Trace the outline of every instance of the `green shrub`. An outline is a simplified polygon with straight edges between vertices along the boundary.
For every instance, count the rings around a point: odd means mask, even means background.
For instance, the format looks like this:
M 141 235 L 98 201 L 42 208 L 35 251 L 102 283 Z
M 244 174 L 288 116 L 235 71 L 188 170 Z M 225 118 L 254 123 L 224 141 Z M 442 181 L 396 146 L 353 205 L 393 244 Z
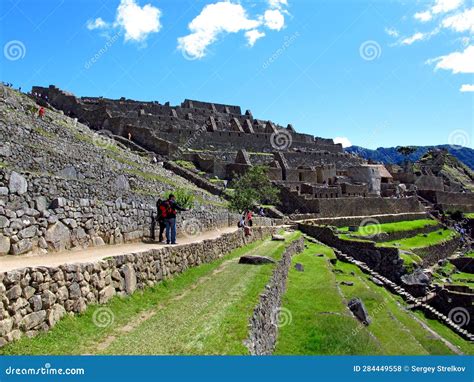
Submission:
M 178 204 L 180 206 L 187 209 L 191 209 L 194 205 L 194 194 L 190 191 L 184 188 L 177 188 L 176 190 L 167 192 L 165 195 L 165 198 L 168 199 L 170 194 L 172 194 L 176 197 L 176 201 Z

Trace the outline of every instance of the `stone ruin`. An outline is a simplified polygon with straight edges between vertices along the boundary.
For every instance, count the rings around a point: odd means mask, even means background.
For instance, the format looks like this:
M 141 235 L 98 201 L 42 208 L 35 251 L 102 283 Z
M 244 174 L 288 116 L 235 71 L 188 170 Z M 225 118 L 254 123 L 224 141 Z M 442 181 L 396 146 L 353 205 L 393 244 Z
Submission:
M 164 104 L 157 101 L 143 102 L 122 98 L 115 100 L 99 97 L 76 97 L 51 85 L 47 87 L 33 86 L 31 94 L 39 104 L 52 106 L 96 130 L 106 132 L 122 142 L 130 138 L 134 143 L 169 160 L 184 160 L 193 163 L 197 170 L 209 177 L 230 180 L 237 174 L 243 174 L 250 166 L 267 165 L 269 178 L 281 189 L 282 201 L 281 210 L 286 213 L 316 214 L 322 217 L 418 212 L 423 210 L 423 206 L 418 202 L 416 190 L 431 192 L 458 191 L 450 189 L 446 190 L 443 178 L 430 173 L 415 175 L 403 172 L 389 171 L 383 164 L 372 164 L 357 156 L 344 152 L 341 144 L 335 144 L 333 140 L 296 132 L 291 123 L 284 127 L 270 121 L 255 118 L 249 109 L 244 114 L 239 106 L 210 103 L 186 99 L 178 106 L 171 106 L 168 101 Z M 402 196 L 414 199 L 409 201 L 397 199 L 400 183 L 408 184 L 408 191 Z M 449 195 L 454 204 L 466 204 L 464 199 L 458 203 L 458 196 Z M 474 194 L 470 194 L 467 209 L 472 208 Z

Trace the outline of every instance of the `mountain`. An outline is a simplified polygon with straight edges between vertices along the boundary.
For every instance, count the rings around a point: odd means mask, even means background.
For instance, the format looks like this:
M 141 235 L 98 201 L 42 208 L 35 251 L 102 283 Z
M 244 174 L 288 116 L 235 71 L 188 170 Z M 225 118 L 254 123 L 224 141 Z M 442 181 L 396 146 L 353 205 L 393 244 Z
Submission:
M 384 163 L 385 164 L 394 163 L 399 164 L 404 162 L 406 158 L 397 151 L 397 147 L 383 148 L 381 147 L 374 150 L 367 149 L 359 146 L 352 146 L 345 149 L 346 152 L 353 153 L 358 155 L 366 159 Z M 429 150 L 438 149 L 445 149 L 453 156 L 465 164 L 471 169 L 474 170 L 474 150 L 470 148 L 466 147 L 447 145 L 440 145 L 436 146 L 416 146 L 417 150 L 407 158 L 412 162 L 417 161 L 426 154 Z

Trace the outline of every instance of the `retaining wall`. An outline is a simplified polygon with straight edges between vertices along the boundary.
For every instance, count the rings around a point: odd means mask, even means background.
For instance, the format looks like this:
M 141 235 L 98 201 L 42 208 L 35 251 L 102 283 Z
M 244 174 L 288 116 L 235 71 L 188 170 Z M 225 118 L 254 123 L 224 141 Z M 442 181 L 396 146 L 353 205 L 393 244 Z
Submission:
M 77 313 L 83 312 L 90 304 L 104 304 L 116 295 L 123 296 L 128 295 L 139 289 L 150 286 L 200 264 L 211 262 L 248 243 L 262 239 L 274 232 L 272 227 L 261 227 L 252 229 L 253 236 L 245 237 L 242 230 L 225 234 L 215 239 L 181 246 L 170 246 L 138 253 L 117 256 L 92 263 L 70 264 L 54 267 L 42 267 L 26 268 L 0 273 L 0 347 L 25 335 L 31 337 L 41 332 L 47 331 L 57 323 L 66 312 Z
M 289 269 L 291 265 L 291 260 L 293 255 L 304 250 L 304 238 L 302 237 L 290 243 L 284 252 L 281 259 L 278 263 L 269 282 L 265 288 L 265 292 L 260 295 L 260 300 L 254 311 L 250 321 L 249 339 L 246 341 L 246 345 L 252 355 L 272 355 L 276 344 L 278 332 L 278 320 L 280 312 L 282 296 L 286 290 L 286 286 Z
M 366 263 L 370 268 L 395 282 L 400 282 L 400 277 L 407 272 L 403 265 L 403 261 L 399 256 L 398 249 L 392 248 L 376 247 L 375 242 L 350 241 L 341 239 L 333 232 L 332 228 L 300 223 L 298 229 L 329 246 L 336 248 L 341 252 L 349 254 L 357 260 Z

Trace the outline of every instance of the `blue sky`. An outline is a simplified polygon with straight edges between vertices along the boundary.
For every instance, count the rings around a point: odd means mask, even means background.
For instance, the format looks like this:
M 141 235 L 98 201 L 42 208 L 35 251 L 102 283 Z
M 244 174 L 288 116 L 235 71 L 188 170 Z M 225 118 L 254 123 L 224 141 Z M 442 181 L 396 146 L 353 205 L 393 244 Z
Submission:
M 473 147 L 474 137 L 474 68 L 474 12 L 471 0 L 400 1 L 396 0 L 358 1 L 261 0 L 253 1 L 119 0 L 1 0 L 0 25 L 2 50 L 0 79 L 29 91 L 32 85 L 54 84 L 79 96 L 88 95 L 179 103 L 186 98 L 240 105 L 244 109 L 251 109 L 255 117 L 272 120 L 283 125 L 290 123 L 299 131 L 323 137 L 340 137 L 354 144 L 371 148 L 409 144 L 420 145 L 453 143 Z

